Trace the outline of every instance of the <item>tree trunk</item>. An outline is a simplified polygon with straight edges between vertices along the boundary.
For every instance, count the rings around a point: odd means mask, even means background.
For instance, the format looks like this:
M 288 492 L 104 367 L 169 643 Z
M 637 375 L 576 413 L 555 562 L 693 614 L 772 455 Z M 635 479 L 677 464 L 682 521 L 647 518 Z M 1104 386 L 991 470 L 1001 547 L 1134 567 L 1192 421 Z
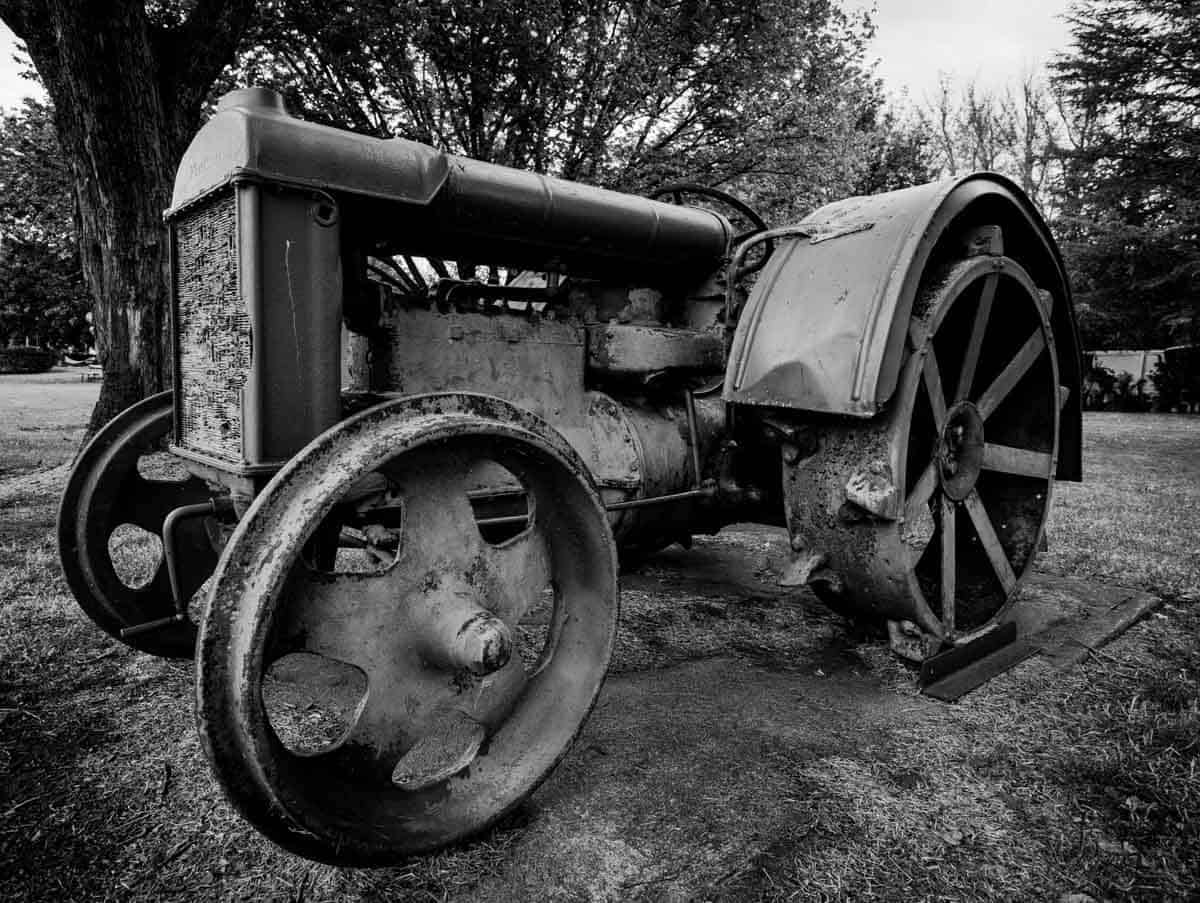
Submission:
M 165 386 L 170 378 L 170 362 L 163 340 L 167 304 L 168 253 L 161 212 L 167 207 L 177 148 L 169 131 L 156 78 L 145 77 L 156 70 L 142 2 L 99 3 L 52 0 L 45 4 L 53 34 L 38 31 L 23 36 L 54 105 L 56 126 L 73 175 L 77 232 L 83 274 L 95 302 L 93 325 L 104 380 L 88 431 L 93 432 L 127 406 Z
M 58 138 L 73 173 L 77 235 L 83 274 L 94 301 L 93 325 L 103 376 L 101 391 L 89 425 L 89 435 L 126 407 L 170 384 L 172 359 L 168 350 L 169 248 L 162 216 L 169 203 L 176 164 L 199 121 L 202 101 L 220 69 L 231 60 L 255 4 L 249 0 L 196 0 L 186 21 L 164 28 L 148 21 L 144 0 L 0 0 L 0 15 L 24 42 L 54 105 Z

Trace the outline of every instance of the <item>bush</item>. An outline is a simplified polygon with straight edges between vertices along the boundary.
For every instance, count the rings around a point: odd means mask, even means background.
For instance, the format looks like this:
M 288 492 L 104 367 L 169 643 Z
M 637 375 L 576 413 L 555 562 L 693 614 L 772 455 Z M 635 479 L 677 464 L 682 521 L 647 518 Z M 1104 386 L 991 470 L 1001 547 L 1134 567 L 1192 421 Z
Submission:
M 1166 411 L 1194 411 L 1200 408 L 1200 346 L 1182 346 L 1165 350 L 1163 357 L 1156 366 L 1152 377 L 1158 390 L 1158 409 Z
M 1084 374 L 1082 389 L 1083 410 L 1110 411 L 1146 411 L 1150 404 L 1144 392 L 1146 380 L 1134 380 L 1132 374 L 1126 373 L 1117 374 L 1109 368 L 1092 364 Z
M 34 373 L 43 372 L 53 367 L 58 360 L 58 352 L 47 348 L 29 347 L 16 347 L 0 348 L 0 373 Z

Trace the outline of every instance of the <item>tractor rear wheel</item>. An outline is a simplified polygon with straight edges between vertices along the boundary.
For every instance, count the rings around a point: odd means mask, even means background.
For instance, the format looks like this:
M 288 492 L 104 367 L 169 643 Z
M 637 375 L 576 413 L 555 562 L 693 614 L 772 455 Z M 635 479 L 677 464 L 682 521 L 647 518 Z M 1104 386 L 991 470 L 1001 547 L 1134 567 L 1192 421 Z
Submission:
M 980 256 L 959 260 L 930 277 L 915 303 L 908 336 L 908 358 L 886 413 L 866 425 L 846 424 L 823 430 L 818 452 L 798 467 L 784 470 L 789 489 L 788 526 L 810 554 L 809 580 L 815 591 L 834 606 L 892 621 L 893 646 L 903 655 L 919 660 L 944 644 L 964 642 L 994 626 L 1007 612 L 1032 565 L 1044 533 L 1057 461 L 1061 393 L 1047 299 L 1019 264 L 1006 256 Z

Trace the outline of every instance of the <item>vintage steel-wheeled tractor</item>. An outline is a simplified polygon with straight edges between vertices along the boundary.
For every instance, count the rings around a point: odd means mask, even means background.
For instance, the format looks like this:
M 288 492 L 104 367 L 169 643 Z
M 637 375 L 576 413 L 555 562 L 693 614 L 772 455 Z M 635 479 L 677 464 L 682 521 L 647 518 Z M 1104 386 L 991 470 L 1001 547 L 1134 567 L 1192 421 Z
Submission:
M 987 173 L 826 205 L 795 225 L 770 230 L 738 201 L 696 186 L 670 186 L 654 201 L 454 157 L 410 141 L 367 138 L 292 118 L 272 91 L 247 89 L 229 93 L 183 157 L 167 219 L 173 248 L 174 390 L 135 405 L 100 432 L 81 456 L 63 497 L 59 528 L 63 568 L 83 608 L 104 630 L 151 654 L 196 657 L 198 726 L 216 776 L 238 810 L 280 845 L 317 860 L 384 863 L 449 843 L 490 825 L 530 793 L 564 754 L 597 696 L 614 642 L 618 562 L 738 521 L 787 526 L 794 556 L 781 581 L 810 587 L 838 610 L 889 625 L 893 648 L 915 660 L 983 636 L 1003 619 L 1041 543 L 1054 479 L 1080 478 L 1079 356 L 1072 304 L 1057 248 L 1031 203 L 1006 179 Z

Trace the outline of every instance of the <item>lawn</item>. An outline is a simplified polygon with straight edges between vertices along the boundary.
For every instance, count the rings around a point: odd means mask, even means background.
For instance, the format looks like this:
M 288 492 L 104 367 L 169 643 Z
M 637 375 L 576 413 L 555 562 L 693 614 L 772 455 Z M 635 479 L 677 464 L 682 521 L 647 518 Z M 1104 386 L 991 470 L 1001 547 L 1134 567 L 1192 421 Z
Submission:
M 0 825 L 0 900 L 362 900 L 407 899 L 1016 900 L 1190 899 L 1200 892 L 1200 489 L 1200 417 L 1098 414 L 1085 418 L 1085 484 L 1058 486 L 1044 571 L 1136 586 L 1164 599 L 1158 610 L 1082 665 L 1062 675 L 1033 659 L 952 706 L 928 700 L 881 644 L 806 598 L 683 592 L 665 564 L 625 586 L 626 608 L 613 677 L 574 751 L 531 802 L 501 826 L 468 845 L 391 869 L 347 870 L 306 862 L 274 847 L 230 811 L 208 772 L 192 724 L 191 665 L 141 656 L 109 640 L 80 614 L 59 573 L 52 532 L 57 491 L 97 387 L 64 380 L 29 383 L 6 377 L 0 388 Z M 734 549 L 755 561 L 757 535 L 732 531 L 697 545 L 716 554 Z

